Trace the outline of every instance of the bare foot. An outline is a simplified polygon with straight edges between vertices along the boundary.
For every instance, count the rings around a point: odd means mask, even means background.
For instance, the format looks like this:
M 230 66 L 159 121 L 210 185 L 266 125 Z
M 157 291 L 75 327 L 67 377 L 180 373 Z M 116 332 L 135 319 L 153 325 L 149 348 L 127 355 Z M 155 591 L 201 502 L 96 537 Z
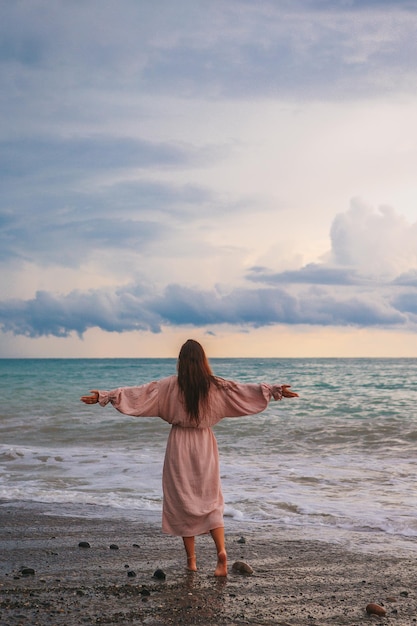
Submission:
M 196 556 L 194 555 L 190 557 L 187 557 L 187 565 L 186 569 L 190 571 L 197 571 L 196 560 Z
M 225 550 L 222 550 L 222 551 L 218 553 L 218 560 L 216 569 L 214 573 L 215 576 L 219 577 L 223 577 L 227 576 L 227 555 Z

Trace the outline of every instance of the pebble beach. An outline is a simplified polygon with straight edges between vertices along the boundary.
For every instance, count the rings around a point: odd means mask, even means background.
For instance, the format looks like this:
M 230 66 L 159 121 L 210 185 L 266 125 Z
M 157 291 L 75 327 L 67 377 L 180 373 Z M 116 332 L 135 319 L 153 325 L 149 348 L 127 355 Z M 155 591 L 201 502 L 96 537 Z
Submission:
M 417 623 L 415 572 L 415 559 L 403 555 L 358 553 L 334 544 L 275 535 L 261 526 L 248 530 L 242 535 L 226 531 L 229 571 L 227 578 L 214 578 L 215 557 L 211 539 L 205 536 L 197 538 L 198 573 L 185 571 L 182 539 L 163 535 L 158 524 L 129 521 L 115 518 L 81 516 L 78 509 L 73 515 L 65 509 L 65 515 L 45 504 L 4 501 L 0 504 L 1 551 L 0 570 L 0 624 L 10 626 L 78 626 L 82 624 L 215 625 L 273 624 L 283 626 L 317 625 L 361 626 L 368 624 L 407 626 Z M 370 604 L 376 604 L 384 615 L 368 614 Z M 235 563 L 246 564 L 253 573 L 243 573 L 241 567 L 232 568 Z

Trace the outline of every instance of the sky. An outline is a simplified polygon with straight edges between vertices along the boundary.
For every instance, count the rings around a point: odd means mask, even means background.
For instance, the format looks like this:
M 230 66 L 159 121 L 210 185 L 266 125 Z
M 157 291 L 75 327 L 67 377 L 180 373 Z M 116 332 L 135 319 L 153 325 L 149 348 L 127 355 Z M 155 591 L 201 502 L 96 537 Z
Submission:
M 417 357 L 417 9 L 415 1 L 390 0 L 53 0 L 0 0 L 0 357 L 174 357 L 185 339 L 199 339 L 211 357 Z

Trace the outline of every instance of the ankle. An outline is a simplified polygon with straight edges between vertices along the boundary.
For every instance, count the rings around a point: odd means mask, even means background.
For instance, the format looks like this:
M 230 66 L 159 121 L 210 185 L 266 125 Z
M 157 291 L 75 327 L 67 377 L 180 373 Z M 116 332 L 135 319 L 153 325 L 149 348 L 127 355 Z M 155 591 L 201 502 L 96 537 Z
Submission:
M 187 557 L 187 564 L 186 569 L 189 571 L 195 572 L 197 571 L 196 558 L 195 554 L 192 555 L 188 556 Z

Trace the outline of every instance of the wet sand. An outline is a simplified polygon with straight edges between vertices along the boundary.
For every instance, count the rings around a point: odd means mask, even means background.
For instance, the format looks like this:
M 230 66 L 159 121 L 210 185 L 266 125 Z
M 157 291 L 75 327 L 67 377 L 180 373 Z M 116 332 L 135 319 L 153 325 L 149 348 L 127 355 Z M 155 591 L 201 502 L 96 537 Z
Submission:
M 96 624 L 199 625 L 270 625 L 359 626 L 380 624 L 410 626 L 417 623 L 417 569 L 414 557 L 354 553 L 330 543 L 278 538 L 261 527 L 242 533 L 246 543 L 241 542 L 241 534 L 232 534 L 226 527 L 229 573 L 228 578 L 215 578 L 213 574 L 216 563 L 212 540 L 207 536 L 197 538 L 198 573 L 186 572 L 181 539 L 163 536 L 159 525 L 104 518 L 92 519 L 51 513 L 52 506 L 37 504 L 25 505 L 3 502 L 0 507 L 0 624 L 6 626 L 75 626 Z M 386 609 L 386 617 L 369 616 L 364 608 L 370 603 L 377 603 Z M 246 575 L 232 571 L 232 564 L 241 560 L 253 567 L 253 575 Z M 153 576 L 157 569 L 164 571 L 165 579 L 158 579 Z M 87 542 L 90 547 L 80 547 L 80 542 Z

